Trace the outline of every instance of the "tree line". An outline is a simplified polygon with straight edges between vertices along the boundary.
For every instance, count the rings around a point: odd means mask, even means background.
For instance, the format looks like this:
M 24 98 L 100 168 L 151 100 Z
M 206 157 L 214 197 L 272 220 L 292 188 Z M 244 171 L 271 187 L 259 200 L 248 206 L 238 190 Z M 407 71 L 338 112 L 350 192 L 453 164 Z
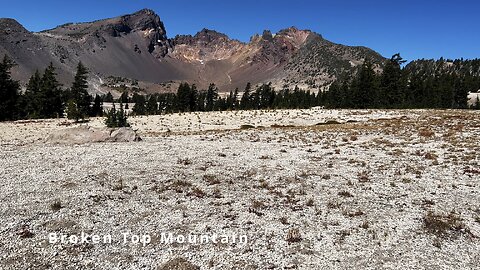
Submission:
M 193 84 L 181 83 L 176 93 L 159 93 L 145 96 L 135 93 L 131 96 L 125 91 L 116 101 L 111 93 L 101 96 L 88 94 L 88 69 L 80 62 L 77 67 L 76 73 L 72 84 L 69 89 L 63 89 L 56 77 L 55 67 L 51 64 L 42 72 L 36 71 L 29 80 L 24 93 L 20 92 L 20 84 L 11 77 L 10 69 L 16 64 L 6 56 L 0 64 L 0 121 L 23 119 L 66 117 L 79 121 L 91 116 L 100 116 L 104 115 L 103 102 L 120 102 L 121 104 L 135 103 L 131 112 L 136 115 L 147 115 L 182 112 L 265 109 L 304 109 L 319 105 L 328 108 L 462 108 L 468 108 L 467 93 L 480 90 L 480 60 L 423 60 L 414 61 L 402 68 L 405 62 L 399 54 L 395 54 L 382 67 L 374 66 L 368 59 L 351 76 L 340 76 L 347 79 L 338 80 L 332 83 L 328 90 L 315 93 L 297 88 L 292 89 L 285 87 L 277 92 L 270 83 L 254 87 L 248 82 L 241 95 L 238 88 L 221 97 L 215 84 L 210 84 L 206 90 L 200 90 Z M 115 119 L 121 123 L 126 121 L 122 105 L 119 111 L 109 111 L 109 116 L 118 115 Z M 480 110 L 480 100 L 472 108 Z M 113 126 L 122 124 L 109 123 Z
M 31 77 L 28 82 L 24 94 L 20 90 L 20 84 L 11 77 L 11 69 L 16 65 L 12 60 L 5 56 L 0 64 L 0 121 L 26 119 L 56 118 L 61 117 L 66 113 L 68 118 L 78 120 L 84 119 L 89 116 L 99 116 L 103 115 L 102 100 L 99 95 L 92 97 L 88 92 L 88 83 L 87 85 L 88 72 L 87 68 L 80 62 L 77 67 L 76 75 L 70 88 L 64 90 L 56 77 L 56 70 L 52 63 L 42 72 L 37 70 Z
M 405 62 L 399 54 L 395 54 L 392 58 L 387 61 L 382 72 L 376 72 L 372 63 L 366 60 L 355 75 L 349 79 L 334 82 L 326 92 L 320 93 L 319 104 L 329 108 L 385 108 L 389 109 L 416 108 L 457 109 L 465 109 L 469 108 L 467 97 L 469 92 L 477 92 L 480 88 L 480 59 L 470 60 L 446 60 L 442 58 L 438 60 L 420 60 L 414 61 L 402 68 Z M 472 108 L 480 109 L 480 102 L 477 101 Z
M 124 102 L 128 102 L 135 103 L 132 109 L 133 114 L 140 115 L 147 115 L 180 112 L 209 111 L 241 110 L 262 109 L 280 109 L 309 108 L 317 105 L 316 95 L 308 91 L 304 91 L 296 88 L 292 91 L 288 89 L 284 89 L 279 91 L 275 91 L 271 84 L 263 84 L 254 89 L 248 82 L 241 96 L 238 88 L 232 91 L 224 97 L 221 97 L 215 84 L 210 84 L 206 90 L 198 90 L 195 84 L 181 83 L 178 88 L 177 93 L 167 93 L 153 94 L 148 96 L 140 95 L 136 93 L 129 99 L 127 95 L 119 98 Z
M 135 104 L 132 112 L 139 115 L 178 112 L 224 110 L 275 109 L 300 109 L 318 106 L 329 108 L 364 109 L 372 108 L 383 109 L 412 109 L 416 108 L 435 109 L 480 109 L 480 99 L 472 107 L 468 107 L 468 92 L 476 92 L 480 90 L 480 59 L 470 60 L 418 60 L 402 67 L 405 62 L 399 54 L 395 54 L 380 68 L 373 65 L 368 59 L 351 76 L 340 76 L 345 79 L 334 81 L 327 91 L 318 91 L 317 94 L 302 90 L 296 87 L 292 90 L 287 88 L 277 91 L 269 84 L 263 84 L 253 89 L 249 82 L 240 97 L 238 88 L 232 91 L 225 97 L 220 97 L 214 83 L 206 90 L 198 90 L 195 85 L 181 83 L 176 94 L 156 94 L 145 97 L 135 93 L 131 101 Z

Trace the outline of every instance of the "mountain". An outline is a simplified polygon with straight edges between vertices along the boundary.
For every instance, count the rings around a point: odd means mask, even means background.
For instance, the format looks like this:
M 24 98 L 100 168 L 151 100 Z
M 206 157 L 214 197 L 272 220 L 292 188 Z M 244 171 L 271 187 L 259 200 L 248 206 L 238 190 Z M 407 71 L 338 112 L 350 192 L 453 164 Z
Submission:
M 255 84 L 271 82 L 277 89 L 286 86 L 317 90 L 329 84 L 337 77 L 346 72 L 353 72 L 367 57 L 380 67 L 385 60 L 381 55 L 366 47 L 353 47 L 336 44 L 324 39 L 321 35 L 308 30 L 300 30 L 294 27 L 282 30 L 274 34 L 267 30 L 260 35 L 256 34 L 246 43 L 230 38 L 226 35 L 209 29 L 203 29 L 194 35 L 180 35 L 168 39 L 166 28 L 159 17 L 153 10 L 145 9 L 129 15 L 86 23 L 70 23 L 40 32 L 30 32 L 13 19 L 0 19 L 0 55 L 7 54 L 18 63 L 12 74 L 24 83 L 38 69 L 42 69 L 52 61 L 57 68 L 60 81 L 67 85 L 71 82 L 76 65 L 81 61 L 91 70 L 90 83 L 93 91 L 103 93 L 118 88 L 121 84 L 138 86 L 147 92 L 174 91 L 177 83 L 185 81 L 204 87 L 213 82 L 224 92 L 236 87 L 242 88 L 249 82 Z

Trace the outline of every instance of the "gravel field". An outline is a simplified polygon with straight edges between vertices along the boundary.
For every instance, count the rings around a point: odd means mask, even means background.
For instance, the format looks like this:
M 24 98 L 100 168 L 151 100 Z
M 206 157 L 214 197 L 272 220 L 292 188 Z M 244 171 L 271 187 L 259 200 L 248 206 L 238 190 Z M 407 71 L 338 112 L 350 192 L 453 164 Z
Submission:
M 129 118 L 132 126 L 143 139 L 139 142 L 114 143 L 60 144 L 45 143 L 45 139 L 51 132 L 71 128 L 62 120 L 46 120 L 0 123 L 0 269 L 318 269 L 480 269 L 480 113 L 475 111 L 391 110 L 314 110 L 292 110 L 191 113 Z M 204 242 L 182 242 L 182 236 L 203 238 Z M 87 125 L 101 127 L 102 119 L 96 118 Z M 90 236 L 81 242 L 82 234 Z M 173 235 L 171 243 L 164 240 Z

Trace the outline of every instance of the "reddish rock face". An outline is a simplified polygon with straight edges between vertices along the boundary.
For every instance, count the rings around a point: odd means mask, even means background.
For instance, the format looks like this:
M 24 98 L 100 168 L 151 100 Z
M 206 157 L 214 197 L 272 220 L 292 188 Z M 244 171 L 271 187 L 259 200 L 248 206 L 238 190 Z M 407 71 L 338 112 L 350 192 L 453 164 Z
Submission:
M 109 77 L 120 77 L 141 82 L 143 87 L 149 92 L 162 90 L 161 85 L 168 85 L 165 89 L 176 90 L 164 82 L 175 83 L 184 82 L 195 83 L 200 88 L 208 87 L 209 83 L 215 83 L 221 91 L 228 91 L 236 87 L 243 89 L 248 82 L 255 84 L 272 82 L 274 87 L 279 88 L 286 86 L 293 88 L 297 86 L 304 89 L 318 90 L 323 85 L 328 85 L 338 74 L 352 70 L 367 57 L 379 65 L 385 58 L 367 48 L 343 46 L 329 42 L 316 33 L 291 27 L 274 33 L 266 29 L 261 35 L 255 34 L 249 42 L 243 42 L 230 38 L 226 35 L 213 30 L 203 29 L 194 35 L 180 35 L 169 39 L 164 25 L 159 16 L 151 10 L 145 9 L 129 15 L 86 23 L 69 23 L 38 33 L 31 33 L 13 19 L 0 19 L 0 54 L 9 54 L 18 64 L 13 73 L 15 77 L 25 83 L 36 69 L 43 70 L 51 61 L 57 69 L 59 80 L 66 85 L 70 84 L 77 64 L 81 60 L 91 71 L 90 82 L 92 92 L 105 92 L 102 86 Z

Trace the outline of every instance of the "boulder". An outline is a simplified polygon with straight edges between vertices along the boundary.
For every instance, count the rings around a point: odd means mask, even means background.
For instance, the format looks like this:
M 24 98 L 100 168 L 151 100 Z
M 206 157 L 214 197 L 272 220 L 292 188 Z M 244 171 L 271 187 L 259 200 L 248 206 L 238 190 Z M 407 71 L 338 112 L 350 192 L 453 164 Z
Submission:
M 45 140 L 47 143 L 60 144 L 80 144 L 102 142 L 126 142 L 137 141 L 141 140 L 141 139 L 132 128 L 95 128 L 88 126 L 79 126 L 71 128 L 65 129 L 52 132 Z
M 137 141 L 142 140 L 137 135 L 135 131 L 131 128 L 122 127 L 122 128 L 115 129 L 111 132 L 110 137 L 110 141 L 119 142 L 126 142 Z

